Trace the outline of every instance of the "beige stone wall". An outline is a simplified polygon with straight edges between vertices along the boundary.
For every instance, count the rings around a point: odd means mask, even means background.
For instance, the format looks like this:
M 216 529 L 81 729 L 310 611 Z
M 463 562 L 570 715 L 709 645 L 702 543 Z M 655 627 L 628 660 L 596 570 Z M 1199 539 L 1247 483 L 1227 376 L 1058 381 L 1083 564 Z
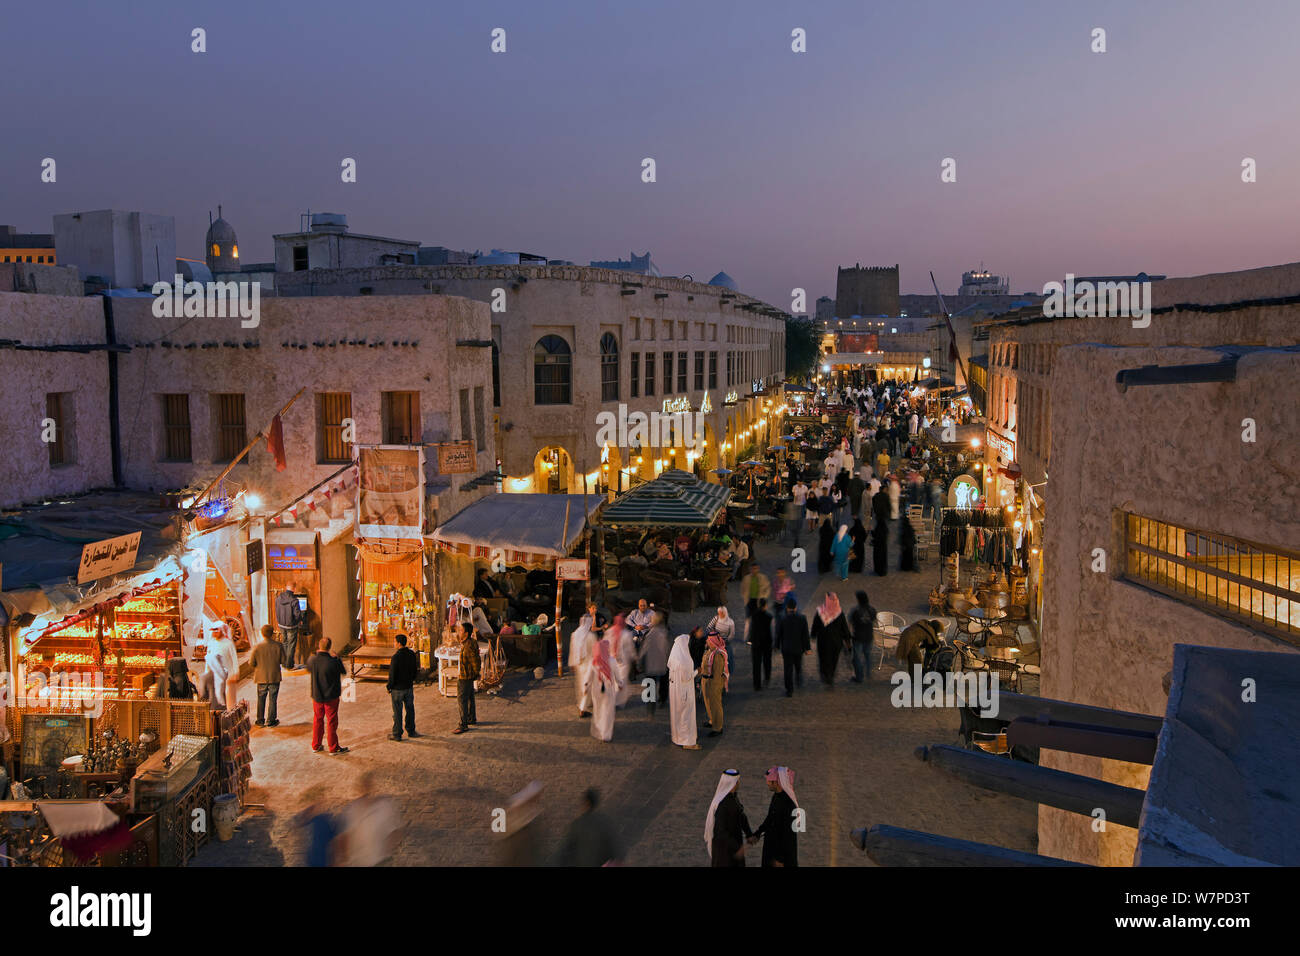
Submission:
M 358 443 L 380 443 L 382 391 L 419 391 L 424 442 L 459 440 L 461 436 L 458 390 L 483 387 L 485 415 L 491 416 L 491 350 L 457 345 L 456 341 L 489 339 L 488 311 L 485 305 L 449 296 L 264 298 L 258 328 L 243 329 L 239 319 L 170 319 L 153 317 L 151 299 L 119 301 L 115 313 L 119 339 L 132 347 L 121 359 L 123 461 L 126 484 L 141 489 L 171 489 L 217 475 L 224 466 L 214 461 L 213 393 L 244 392 L 249 439 L 304 385 L 308 388 L 282 419 L 288 468 L 277 473 L 263 443 L 233 472 L 232 480 L 258 489 L 269 502 L 285 502 L 311 488 L 341 466 L 317 463 L 316 392 L 351 392 Z M 193 463 L 161 462 L 161 393 L 188 392 L 192 425 Z M 441 511 L 456 510 L 485 492 L 461 494 L 460 487 L 470 475 L 449 480 L 437 474 L 436 449 L 428 449 L 430 492 L 441 490 Z M 477 448 L 477 474 L 493 469 L 496 456 L 489 419 L 485 447 Z
M 108 415 L 108 354 L 102 350 L 88 352 L 23 350 L 0 346 L 0 448 L 0 507 L 12 507 L 53 497 L 75 494 L 112 484 Z M 101 299 L 0 292 L 0 339 L 33 346 L 102 344 L 104 338 L 104 320 Z M 72 440 L 75 451 L 73 463 L 51 468 L 48 449 L 41 436 L 48 392 L 72 393 Z
M 1300 420 L 1296 415 L 1300 352 L 1260 351 L 1241 358 L 1236 383 L 1135 387 L 1120 395 L 1114 383 L 1117 371 L 1148 365 L 1176 365 L 1218 361 L 1221 353 L 1193 348 L 1116 348 L 1081 344 L 1057 350 L 1052 371 L 1052 455 L 1044 578 L 1045 593 L 1042 648 L 1042 696 L 1162 716 L 1167 702 L 1161 681 L 1171 667 L 1175 642 L 1271 651 L 1297 649 L 1284 641 L 1123 580 L 1123 528 L 1115 514 L 1128 511 L 1197 529 L 1293 550 L 1300 544 L 1300 505 L 1293 491 L 1300 483 Z M 1087 818 L 1042 807 L 1039 819 L 1040 853 L 1103 865 L 1131 865 L 1137 832 L 1111 824 L 1105 833 L 1094 833 Z M 1043 765 L 1105 779 L 1126 786 L 1145 787 L 1149 768 L 1044 751 Z M 1219 331 L 1207 324 L 1185 333 L 1207 339 L 1284 338 L 1282 316 L 1267 314 L 1253 331 L 1238 317 L 1218 316 L 1227 327 Z M 1248 417 L 1257 422 L 1257 442 L 1243 443 L 1241 422 Z M 1107 571 L 1092 572 L 1093 548 L 1106 549 Z
M 500 349 L 500 455 L 507 476 L 505 491 L 538 490 L 535 458 L 547 446 L 560 446 L 571 460 L 569 490 L 581 492 L 578 475 L 599 470 L 601 450 L 596 441 L 600 411 L 617 411 L 619 402 L 602 402 L 599 342 L 604 332 L 614 333 L 619 345 L 620 400 L 630 412 L 660 412 L 664 398 L 686 397 L 697 410 L 707 390 L 713 410 L 706 423 L 719 444 L 726 439 L 728 424 L 738 433 L 760 416 L 756 401 L 743 399 L 750 391 L 749 377 L 727 386 L 727 351 L 749 354 L 755 377 L 779 381 L 784 375 L 784 320 L 744 310 L 744 305 L 762 305 L 756 299 L 718 287 L 674 277 L 653 277 L 585 266 L 395 266 L 282 275 L 279 294 L 288 297 L 335 291 L 354 296 L 362 287 L 384 295 L 441 293 L 491 303 L 496 289 L 504 290 L 505 312 L 492 312 L 492 338 Z M 572 403 L 564 406 L 534 405 L 533 363 L 535 343 L 545 334 L 561 335 L 572 349 Z M 655 395 L 631 397 L 629 355 L 640 355 L 640 379 L 645 377 L 645 352 L 656 353 Z M 688 353 L 687 389 L 663 392 L 663 352 Z M 694 364 L 696 350 L 706 352 L 706 389 L 695 389 Z M 708 352 L 717 351 L 717 388 L 707 389 Z M 723 400 L 730 389 L 738 392 L 743 401 L 733 408 L 723 408 Z M 653 477 L 652 456 L 645 454 L 643 477 Z M 655 321 L 655 338 L 649 339 L 646 321 Z M 673 338 L 665 338 L 665 323 L 672 323 Z M 630 449 L 622 448 L 619 457 L 627 463 Z M 736 341 L 728 341 L 728 326 L 733 327 Z M 680 336 L 683 321 L 688 336 Z M 717 458 L 705 458 L 711 468 Z

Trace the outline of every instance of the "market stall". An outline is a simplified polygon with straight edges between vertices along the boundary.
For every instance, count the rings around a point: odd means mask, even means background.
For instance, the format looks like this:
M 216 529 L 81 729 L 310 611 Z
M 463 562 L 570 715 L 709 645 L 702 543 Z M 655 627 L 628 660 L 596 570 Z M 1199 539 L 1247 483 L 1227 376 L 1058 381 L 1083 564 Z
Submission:
M 41 681 L 48 685 L 57 674 L 79 675 L 102 674 L 102 683 L 120 696 L 143 696 L 170 655 L 183 653 L 182 591 L 184 571 L 177 559 L 169 558 L 151 570 L 121 582 L 103 592 L 69 606 L 59 606 L 57 595 L 41 614 L 30 623 L 17 629 L 11 658 L 17 665 L 20 685 L 27 687 Z
M 589 522 L 607 502 L 603 496 L 572 494 L 496 494 L 481 498 L 436 528 L 427 539 L 436 552 L 435 592 L 440 608 L 450 594 L 472 594 L 477 570 L 487 566 L 513 594 L 506 601 L 505 616 L 535 617 L 537 613 L 550 612 L 556 602 L 555 562 L 578 551 Z M 540 636 L 510 636 L 506 642 L 519 648 L 519 653 L 506 655 L 516 660 L 535 659 L 542 646 Z

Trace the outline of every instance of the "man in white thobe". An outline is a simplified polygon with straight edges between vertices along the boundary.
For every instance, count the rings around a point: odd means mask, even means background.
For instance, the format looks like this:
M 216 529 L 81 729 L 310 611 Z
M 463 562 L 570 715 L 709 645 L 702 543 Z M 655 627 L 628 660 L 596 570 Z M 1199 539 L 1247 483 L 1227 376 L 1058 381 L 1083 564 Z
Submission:
M 683 634 L 676 638 L 668 660 L 669 676 L 669 701 L 671 737 L 673 743 L 686 749 L 695 750 L 701 749 L 697 739 L 695 684 L 694 680 L 696 671 L 689 647 L 689 635 Z
M 589 618 L 584 616 L 570 638 L 569 666 L 574 672 L 576 686 L 577 704 L 582 718 L 591 716 L 592 703 L 587 686 L 587 668 L 591 660 L 596 639 Z
M 586 669 L 587 695 L 591 702 L 592 716 L 591 733 L 596 739 L 607 742 L 612 739 L 619 683 L 607 639 L 594 642 L 592 658 Z

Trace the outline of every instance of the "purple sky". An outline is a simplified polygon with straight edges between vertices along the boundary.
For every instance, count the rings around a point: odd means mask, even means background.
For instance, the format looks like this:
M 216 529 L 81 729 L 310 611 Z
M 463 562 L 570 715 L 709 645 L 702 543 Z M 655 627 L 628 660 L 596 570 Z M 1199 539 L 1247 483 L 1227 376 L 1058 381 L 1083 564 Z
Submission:
M 836 265 L 901 263 L 903 292 L 928 292 L 931 268 L 947 293 L 979 262 L 1012 278 L 1013 291 L 1037 290 L 1068 272 L 1194 274 L 1296 261 L 1300 126 L 1295 120 L 1300 68 L 1294 45 L 1300 10 L 1294 0 L 1096 2 L 737 2 L 517 3 L 344 2 L 204 4 L 198 14 L 167 0 L 123 4 L 83 1 L 7 9 L 0 46 L 8 88 L 0 147 L 0 220 L 26 231 L 49 231 L 54 213 L 112 207 L 175 215 L 179 254 L 200 257 L 208 210 L 222 203 L 248 262 L 270 259 L 272 233 L 294 231 L 304 210 L 346 212 L 352 230 L 472 250 L 499 247 L 584 262 L 650 250 L 665 274 L 730 272 L 745 291 L 788 309 L 792 287 L 833 296 Z M 340 182 L 342 157 L 358 159 L 358 183 Z M 39 183 L 41 158 L 58 162 L 58 183 Z M 190 53 L 190 30 L 205 27 L 209 52 Z M 1106 28 L 1108 53 L 1089 52 L 1092 28 Z M 1242 157 L 1257 159 L 1259 182 L 1241 183 Z M 938 180 L 943 157 L 957 158 L 957 183 Z M 492 55 L 489 32 L 506 28 L 508 52 Z M 640 182 L 640 162 L 655 157 L 659 182 Z M 789 50 L 794 27 L 807 30 L 808 53 Z

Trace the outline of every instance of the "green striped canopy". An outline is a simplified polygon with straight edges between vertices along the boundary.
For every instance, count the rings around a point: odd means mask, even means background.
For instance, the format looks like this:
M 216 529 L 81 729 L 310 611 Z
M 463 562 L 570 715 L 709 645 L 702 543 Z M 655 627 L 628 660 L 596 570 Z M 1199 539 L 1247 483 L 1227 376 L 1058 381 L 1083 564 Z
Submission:
M 595 523 L 607 527 L 709 527 L 725 507 L 731 492 L 723 486 L 699 480 L 689 473 L 681 470 L 668 470 L 656 479 L 642 484 L 622 494 L 604 508 Z

